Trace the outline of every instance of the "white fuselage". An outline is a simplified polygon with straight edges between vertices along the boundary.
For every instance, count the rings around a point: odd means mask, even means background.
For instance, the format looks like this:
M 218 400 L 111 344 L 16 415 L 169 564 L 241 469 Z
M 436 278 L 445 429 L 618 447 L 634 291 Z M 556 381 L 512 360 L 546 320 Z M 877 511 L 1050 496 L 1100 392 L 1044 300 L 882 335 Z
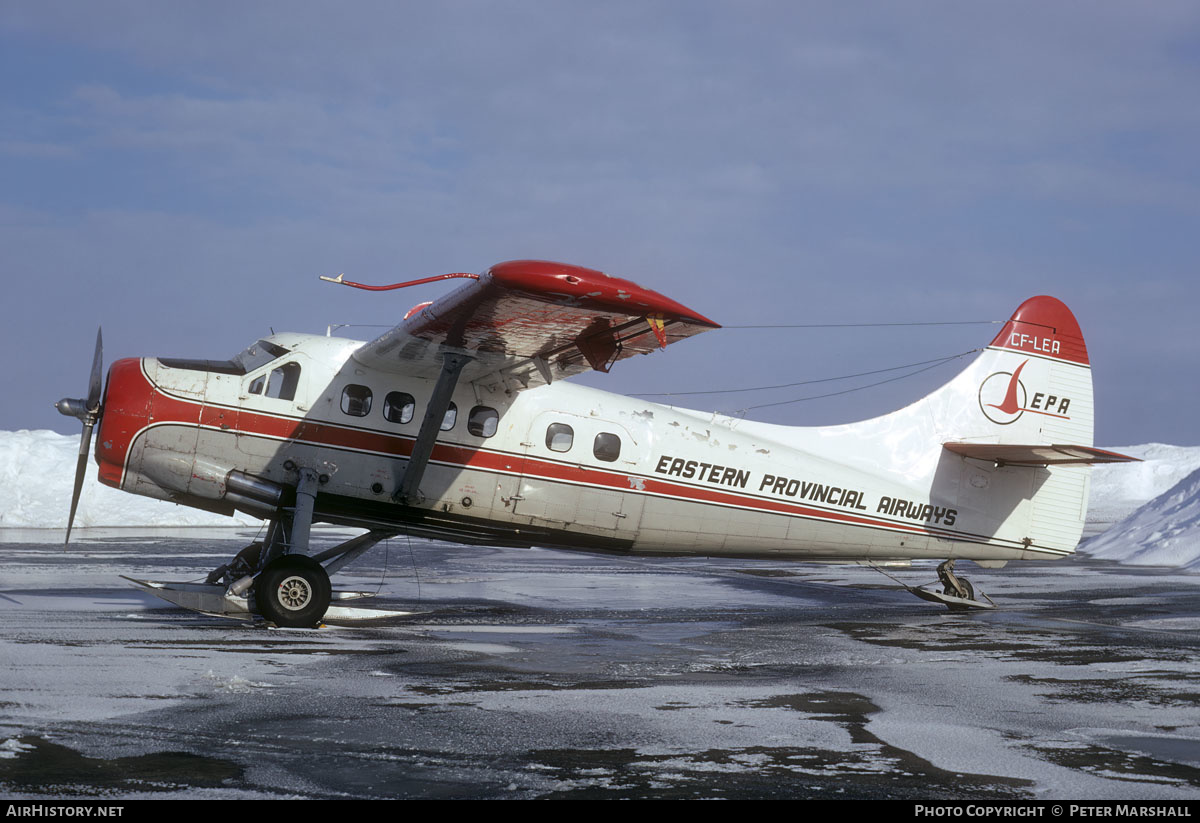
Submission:
M 1030 488 L 1052 481 L 1086 489 L 1086 468 L 1031 469 L 984 465 L 946 452 L 936 395 L 893 415 L 844 426 L 809 428 L 778 426 L 665 406 L 563 382 L 509 394 L 499 386 L 464 383 L 454 391 L 455 420 L 439 434 L 414 506 L 392 502 L 435 381 L 373 371 L 350 357 L 361 342 L 288 333 L 267 338 L 289 353 L 243 375 L 169 366 L 150 358 L 115 363 L 105 414 L 97 449 L 103 481 L 139 493 L 219 511 L 232 511 L 224 479 L 234 470 L 286 486 L 299 466 L 315 470 L 324 479 L 317 500 L 317 519 L 369 527 L 406 526 L 458 538 L 633 552 L 856 561 L 959 557 L 987 561 L 1056 556 L 1073 550 L 1078 534 L 1070 523 L 1061 536 L 1029 539 L 1036 517 Z M 967 369 L 960 394 L 974 393 L 985 376 Z M 272 376 L 290 362 L 289 373 Z

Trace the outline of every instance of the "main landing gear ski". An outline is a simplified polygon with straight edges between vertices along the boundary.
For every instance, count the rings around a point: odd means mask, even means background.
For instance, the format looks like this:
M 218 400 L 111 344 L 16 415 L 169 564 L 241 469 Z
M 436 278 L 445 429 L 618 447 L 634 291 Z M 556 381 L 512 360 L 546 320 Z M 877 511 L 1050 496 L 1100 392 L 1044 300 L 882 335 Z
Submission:
M 256 613 L 277 626 L 291 628 L 310 628 L 318 626 L 327 615 L 348 619 L 394 616 L 399 613 L 331 606 L 332 602 L 368 597 L 370 593 L 332 590 L 330 576 L 376 544 L 394 535 L 392 531 L 371 531 L 312 556 L 307 554 L 314 502 L 320 481 L 316 472 L 301 468 L 295 492 L 295 507 L 276 507 L 264 540 L 247 546 L 235 558 L 213 570 L 204 583 L 184 582 L 159 582 L 125 578 L 146 591 L 179 606 L 212 614 L 237 616 Z M 277 499 L 260 501 L 265 504 L 279 504 Z
M 954 574 L 955 559 L 949 559 L 938 565 L 937 572 L 942 589 L 938 591 L 933 587 L 938 584 L 928 584 L 917 587 L 906 587 L 911 593 L 925 600 L 945 605 L 953 612 L 963 612 L 973 609 L 995 609 L 995 604 L 983 591 L 977 592 L 984 600 L 977 599 L 975 587 L 964 577 L 959 577 Z

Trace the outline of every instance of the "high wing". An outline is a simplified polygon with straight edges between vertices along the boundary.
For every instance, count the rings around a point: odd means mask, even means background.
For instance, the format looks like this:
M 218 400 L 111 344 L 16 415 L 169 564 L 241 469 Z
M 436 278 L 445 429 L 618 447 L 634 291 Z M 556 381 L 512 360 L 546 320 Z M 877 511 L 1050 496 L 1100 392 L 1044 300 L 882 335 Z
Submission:
M 545 261 L 523 260 L 495 264 L 472 282 L 431 303 L 413 308 L 401 323 L 356 351 L 352 357 L 367 368 L 436 379 L 443 366 L 443 353 L 450 352 L 471 357 L 460 377 L 473 382 L 502 384 L 511 389 L 527 388 L 593 369 L 606 372 L 616 360 L 645 353 L 720 325 L 660 294 L 592 269 Z

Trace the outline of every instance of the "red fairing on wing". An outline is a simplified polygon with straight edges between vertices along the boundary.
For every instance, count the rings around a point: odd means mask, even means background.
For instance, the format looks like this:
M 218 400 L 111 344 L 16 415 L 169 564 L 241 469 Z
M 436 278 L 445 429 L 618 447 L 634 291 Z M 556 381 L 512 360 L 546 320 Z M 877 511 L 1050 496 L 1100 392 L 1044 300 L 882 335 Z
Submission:
M 136 434 L 150 423 L 154 390 L 142 372 L 140 358 L 126 358 L 114 362 L 110 368 L 95 449 L 95 457 L 99 466 L 99 478 L 102 483 L 120 489 L 130 446 Z
M 1053 297 L 1047 296 L 1036 296 L 1022 303 L 992 342 L 991 346 L 1085 365 L 1089 364 L 1086 346 L 1076 318 L 1065 304 Z
M 481 373 L 507 366 L 529 366 L 528 358 L 540 358 L 562 378 L 594 368 L 604 371 L 616 360 L 657 350 L 664 346 L 719 326 L 715 322 L 658 293 L 587 268 L 545 261 L 525 260 L 496 264 L 473 282 L 406 316 L 397 327 L 366 347 L 355 357 L 376 368 L 394 371 L 397 361 L 441 369 L 436 347 L 450 347 L 479 357 Z
M 494 265 L 486 272 L 493 282 L 505 288 L 558 302 L 565 297 L 574 305 L 594 310 L 635 315 L 659 314 L 716 328 L 719 324 L 656 292 L 642 287 L 631 281 L 609 276 L 599 271 L 569 264 L 536 260 L 516 260 Z

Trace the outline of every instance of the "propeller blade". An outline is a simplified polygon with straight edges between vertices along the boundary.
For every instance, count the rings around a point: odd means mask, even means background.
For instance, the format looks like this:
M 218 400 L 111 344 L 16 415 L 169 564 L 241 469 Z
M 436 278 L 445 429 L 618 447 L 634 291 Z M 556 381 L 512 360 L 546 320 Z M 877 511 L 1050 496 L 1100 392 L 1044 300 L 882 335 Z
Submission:
M 57 404 L 60 412 L 78 417 L 83 423 L 83 430 L 78 457 L 64 547 L 68 546 L 87 468 L 88 457 L 92 435 L 95 424 L 99 417 L 103 383 L 102 360 L 103 362 L 102 329 L 98 328 L 95 350 L 89 381 L 87 399 L 82 401 L 83 409 L 78 408 L 81 401 L 64 399 Z
M 98 328 L 94 357 L 90 378 L 87 400 L 87 409 L 93 412 L 98 409 L 102 391 L 102 329 Z
M 80 449 L 78 457 L 71 502 L 64 548 L 69 545 L 70 536 L 81 493 L 83 483 L 86 475 L 88 456 L 90 449 L 90 443 L 94 426 L 93 421 L 85 422 L 80 444 Z

